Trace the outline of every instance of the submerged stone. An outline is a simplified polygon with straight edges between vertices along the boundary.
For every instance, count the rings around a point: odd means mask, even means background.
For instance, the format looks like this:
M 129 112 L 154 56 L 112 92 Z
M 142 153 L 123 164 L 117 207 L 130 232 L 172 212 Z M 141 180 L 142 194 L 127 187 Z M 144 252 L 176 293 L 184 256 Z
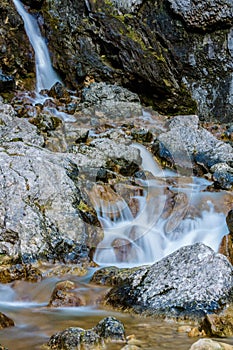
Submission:
M 84 303 L 81 299 L 74 291 L 76 287 L 75 283 L 71 281 L 67 280 L 57 283 L 52 293 L 48 306 L 51 307 L 69 307 L 80 306 L 84 305 Z
M 174 317 L 181 316 L 179 317 L 187 316 L 191 317 L 200 316 L 222 309 L 231 298 L 233 277 L 232 279 L 232 267 L 227 258 L 220 254 L 216 254 L 212 249 L 200 243 L 183 247 L 149 267 L 139 268 L 128 276 L 126 280 L 110 290 L 105 299 L 106 303 L 118 308 L 148 315 L 164 315 Z
M 5 328 L 14 326 L 14 324 L 13 320 L 9 318 L 9 317 L 4 314 L 0 312 L 0 329 L 4 329 Z

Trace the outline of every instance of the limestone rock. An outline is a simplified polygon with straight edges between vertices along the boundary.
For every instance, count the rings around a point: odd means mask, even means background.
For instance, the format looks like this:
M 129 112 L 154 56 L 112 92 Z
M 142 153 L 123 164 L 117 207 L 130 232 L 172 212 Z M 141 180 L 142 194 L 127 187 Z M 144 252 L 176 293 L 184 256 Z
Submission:
M 210 339 L 200 339 L 191 346 L 189 350 L 233 350 L 233 346 L 221 342 L 217 342 Z
M 66 281 L 58 282 L 55 287 L 52 293 L 48 306 L 51 307 L 65 307 L 80 306 L 84 305 L 84 304 L 80 297 L 73 292 L 71 291 L 75 289 L 75 287 L 76 287 L 74 282 L 67 280 Z
M 57 350 L 62 349 L 71 350 L 80 348 L 86 350 L 90 350 L 101 349 L 105 347 L 104 342 L 114 342 L 118 341 L 124 342 L 126 341 L 125 336 L 124 326 L 120 321 L 113 317 L 107 317 L 100 321 L 93 329 L 87 330 L 82 329 L 77 327 L 71 327 L 65 330 L 52 335 L 47 345 L 47 348 Z
M 194 162 L 200 166 L 206 172 L 214 165 L 220 163 L 231 164 L 233 160 L 233 149 L 230 145 L 218 140 L 209 132 L 205 129 L 198 126 L 198 117 L 191 115 L 189 116 L 179 116 L 172 118 L 169 126 L 169 130 L 158 137 L 159 143 L 159 155 L 167 160 L 179 170 L 185 169 L 192 173 L 194 165 Z
M 149 315 L 185 316 L 201 316 L 208 312 L 213 312 L 222 308 L 230 299 L 232 288 L 232 267 L 227 258 L 222 255 L 214 253 L 212 249 L 202 244 L 198 243 L 191 246 L 187 246 L 182 248 L 149 267 L 139 268 L 127 277 L 126 280 L 110 290 L 106 297 L 106 303 L 115 307 Z
M 209 314 L 205 316 L 205 317 L 201 323 L 201 329 L 210 337 L 223 337 L 221 338 L 228 337 L 232 337 L 233 333 L 233 317 L 229 314 L 223 315 Z
M 181 16 L 187 25 L 193 27 L 193 28 L 204 29 L 218 25 L 222 22 L 223 23 L 227 23 L 229 26 L 232 22 L 233 16 L 232 0 L 209 0 L 205 1 L 203 0 L 199 1 L 191 0 L 169 0 L 171 7 L 177 15 Z

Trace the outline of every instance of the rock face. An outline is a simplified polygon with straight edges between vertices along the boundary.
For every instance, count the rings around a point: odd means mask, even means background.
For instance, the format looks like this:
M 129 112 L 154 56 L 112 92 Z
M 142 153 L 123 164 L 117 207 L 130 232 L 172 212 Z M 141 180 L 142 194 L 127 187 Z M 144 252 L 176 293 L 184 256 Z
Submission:
M 57 152 L 44 148 L 45 144 L 44 138 L 37 128 L 26 119 L 17 117 L 12 107 L 8 105 L 0 104 L 0 199 L 0 253 L 12 257 L 20 257 L 24 263 L 39 259 L 76 263 L 83 263 L 88 261 L 88 246 L 96 246 L 102 238 L 102 234 L 96 212 L 89 200 L 88 191 L 96 182 L 102 179 L 101 174 L 106 174 L 107 170 L 111 170 L 112 177 L 115 171 L 123 176 L 129 176 L 139 169 L 141 158 L 138 150 L 123 143 L 118 143 L 106 138 L 93 139 L 88 146 L 83 143 L 79 145 L 74 141 L 79 137 L 79 128 L 72 127 L 72 138 L 70 136 L 64 141 L 68 149 L 63 153 Z
M 147 1 L 137 0 L 117 1 L 93 0 L 74 2 L 69 0 L 37 1 L 28 1 L 24 2 L 29 4 L 39 20 L 42 30 L 48 41 L 54 67 L 58 70 L 68 86 L 74 88 L 80 87 L 87 79 L 117 83 L 138 93 L 144 101 L 155 107 L 159 112 L 172 114 L 197 112 L 205 119 L 217 118 L 222 121 L 230 121 L 233 107 L 232 77 L 233 33 L 231 26 L 232 20 L 232 0 L 221 0 L 195 1 L 179 0 Z M 17 85 L 22 87 L 30 85 L 28 78 L 34 76 L 33 53 L 25 34 L 22 21 L 12 5 L 4 1 L 1 5 L 0 25 L 3 34 L 0 41 L 1 61 L 0 69 L 7 75 L 14 73 Z
M 214 253 L 211 248 L 199 243 L 192 246 L 186 246 L 173 253 L 150 267 L 143 267 L 131 273 L 126 280 L 110 290 L 106 297 L 106 302 L 117 308 L 131 310 L 137 313 L 142 313 L 149 315 L 186 316 L 190 316 L 194 315 L 201 316 L 208 312 L 213 312 L 220 309 L 230 300 L 232 291 L 232 266 L 224 256 Z

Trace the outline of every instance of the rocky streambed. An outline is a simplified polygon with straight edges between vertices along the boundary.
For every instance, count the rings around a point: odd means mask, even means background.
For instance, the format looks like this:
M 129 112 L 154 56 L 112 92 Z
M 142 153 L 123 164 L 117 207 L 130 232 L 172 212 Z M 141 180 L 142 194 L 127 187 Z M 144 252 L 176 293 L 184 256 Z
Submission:
M 4 315 L 0 333 L 1 343 L 10 349 L 71 349 L 81 348 L 88 349 L 189 349 L 199 336 L 223 337 L 225 342 L 232 343 L 232 321 L 229 306 L 232 302 L 232 212 L 233 156 L 231 124 L 201 123 L 197 115 L 163 116 L 151 109 L 143 108 L 137 95 L 117 85 L 91 82 L 79 93 L 68 90 L 59 82 L 39 96 L 29 92 L 16 93 L 9 105 L 1 99 L 0 112 L 0 253 L 1 311 Z M 142 266 L 136 246 L 148 255 L 142 239 L 151 230 L 155 236 L 150 243 L 152 251 L 161 252 L 148 266 Z M 98 253 L 105 251 L 108 258 L 108 264 L 121 267 L 101 266 Z M 109 230 L 114 237 L 108 246 L 102 244 Z M 123 231 L 128 225 L 126 220 L 130 221 L 127 237 Z M 106 222 L 112 224 L 112 231 L 106 226 Z M 220 315 L 218 319 L 211 319 L 212 315 Z M 215 330 L 220 323 L 221 332 Z M 223 323 L 228 330 L 222 331 Z M 145 221 L 151 225 L 142 226 Z M 124 262 L 131 266 L 126 268 Z

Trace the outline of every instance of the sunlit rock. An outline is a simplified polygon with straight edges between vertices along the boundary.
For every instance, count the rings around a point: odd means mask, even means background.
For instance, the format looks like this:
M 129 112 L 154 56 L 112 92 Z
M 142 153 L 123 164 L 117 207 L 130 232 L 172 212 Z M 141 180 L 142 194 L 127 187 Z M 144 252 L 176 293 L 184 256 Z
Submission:
M 51 307 L 69 307 L 82 306 L 84 305 L 84 301 L 76 294 L 74 290 L 75 290 L 76 286 L 74 282 L 67 280 L 66 281 L 58 282 L 55 287 L 52 293 L 48 306 Z
M 203 316 L 207 312 L 212 312 L 217 311 L 223 307 L 230 300 L 232 291 L 232 267 L 227 258 L 222 255 L 214 253 L 212 249 L 202 244 L 198 243 L 191 246 L 187 246 L 182 248 L 149 267 L 138 268 L 135 272 L 128 276 L 126 280 L 110 290 L 106 297 L 106 302 L 111 305 L 120 309 L 132 311 L 148 315 L 165 315 L 173 317 L 181 316 Z
M 189 350 L 233 350 L 233 346 L 225 343 L 219 342 L 209 339 L 200 339 L 191 346 Z

